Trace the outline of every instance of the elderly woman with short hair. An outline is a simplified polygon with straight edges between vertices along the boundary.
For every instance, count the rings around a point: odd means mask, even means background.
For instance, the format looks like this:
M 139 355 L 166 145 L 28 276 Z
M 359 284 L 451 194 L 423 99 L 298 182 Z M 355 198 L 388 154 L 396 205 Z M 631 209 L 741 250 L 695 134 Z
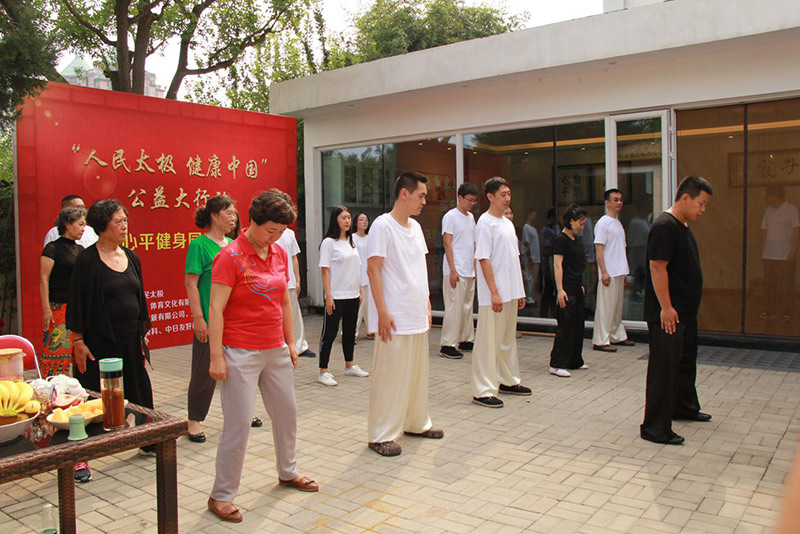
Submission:
M 123 385 L 126 399 L 133 403 L 153 409 L 152 386 L 144 363 L 150 358 L 144 337 L 151 327 L 145 295 L 140 260 L 134 252 L 124 246 L 128 231 L 127 209 L 115 199 L 97 201 L 88 210 L 87 223 L 94 228 L 99 237 L 97 242 L 85 250 L 77 259 L 72 276 L 66 325 L 74 334 L 75 376 L 85 388 L 100 391 L 100 381 L 98 359 L 116 357 L 123 359 Z M 148 446 L 140 450 L 140 454 L 154 456 L 154 446 Z
M 233 502 L 239 488 L 257 389 L 261 392 L 262 400 L 271 420 L 279 483 L 303 491 L 318 491 L 315 481 L 296 473 L 296 404 L 293 376 L 297 363 L 297 355 L 293 338 L 290 297 L 287 288 L 289 280 L 287 252 L 276 242 L 288 225 L 294 222 L 296 214 L 289 196 L 275 188 L 254 197 L 249 209 L 250 225 L 235 241 L 219 251 L 213 261 L 209 313 L 210 375 L 220 383 L 224 423 L 217 450 L 215 482 L 208 501 L 208 509 L 224 521 L 242 522 L 242 514 Z
M 70 206 L 61 210 L 56 221 L 56 227 L 60 237 L 46 245 L 42 252 L 40 262 L 40 295 L 42 306 L 43 345 L 40 357 L 40 371 L 45 378 L 59 374 L 68 374 L 72 358 L 72 334 L 66 327 L 66 314 L 72 270 L 78 256 L 85 248 L 76 242 L 81 239 L 86 223 L 86 209 Z

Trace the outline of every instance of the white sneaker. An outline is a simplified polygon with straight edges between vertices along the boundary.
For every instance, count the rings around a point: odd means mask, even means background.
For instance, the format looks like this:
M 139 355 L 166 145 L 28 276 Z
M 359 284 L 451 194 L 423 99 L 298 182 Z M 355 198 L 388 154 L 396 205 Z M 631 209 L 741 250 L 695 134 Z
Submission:
M 350 367 L 346 367 L 344 373 L 346 376 L 363 377 L 368 377 L 370 373 L 363 370 L 357 365 L 354 365 Z
M 584 364 L 583 365 L 578 368 L 578 369 L 583 370 L 587 370 L 589 368 L 588 365 Z
M 565 369 L 550 367 L 549 369 L 549 373 L 559 377 L 571 377 L 571 374 Z
M 338 383 L 334 378 L 332 374 L 328 372 L 318 374 L 317 381 L 322 384 L 326 386 L 336 386 Z

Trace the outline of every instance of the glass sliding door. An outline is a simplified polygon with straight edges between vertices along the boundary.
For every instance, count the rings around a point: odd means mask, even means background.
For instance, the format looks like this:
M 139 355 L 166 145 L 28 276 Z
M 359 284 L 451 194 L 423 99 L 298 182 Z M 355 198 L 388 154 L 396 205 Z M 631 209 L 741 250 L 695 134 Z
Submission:
M 668 206 L 672 187 L 668 179 L 670 164 L 669 158 L 671 142 L 668 132 L 669 114 L 666 110 L 608 117 L 607 123 L 608 135 L 614 141 L 606 145 L 609 175 L 604 188 L 617 188 L 623 193 L 624 206 L 619 218 L 625 229 L 628 261 L 630 272 L 624 293 L 623 319 L 629 321 L 643 321 L 643 306 L 645 274 L 647 269 L 646 256 L 647 234 L 654 218 Z

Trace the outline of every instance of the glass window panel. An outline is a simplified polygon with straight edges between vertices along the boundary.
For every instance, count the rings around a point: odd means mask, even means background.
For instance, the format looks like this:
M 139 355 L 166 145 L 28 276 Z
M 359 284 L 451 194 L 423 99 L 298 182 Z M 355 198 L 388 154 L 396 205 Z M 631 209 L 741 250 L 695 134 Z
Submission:
M 623 319 L 640 321 L 644 320 L 643 306 L 646 257 L 647 234 L 653 219 L 653 206 L 661 206 L 662 163 L 663 147 L 661 131 L 662 126 L 660 117 L 617 122 L 617 146 L 618 188 L 622 191 L 625 204 L 619 216 L 621 222 L 626 231 L 627 251 L 630 276 L 624 292 Z
M 747 105 L 747 112 L 747 225 L 746 237 L 747 275 L 745 333 L 785 336 L 800 336 L 800 309 L 797 305 L 798 273 L 796 259 L 800 230 L 797 215 L 800 204 L 800 98 Z M 745 166 L 740 151 L 731 163 L 737 169 L 736 184 L 741 187 L 740 175 Z
M 427 189 L 427 203 L 420 215 L 416 218 L 422 227 L 428 249 L 427 261 L 429 285 L 432 306 L 434 310 L 443 311 L 442 288 L 442 265 L 444 254 L 441 232 L 441 220 L 445 213 L 456 206 L 456 178 L 455 137 L 443 137 L 405 142 L 392 145 L 391 167 L 395 170 L 388 182 L 389 189 L 393 189 L 394 179 L 402 173 L 409 171 L 421 173 L 428 178 Z
M 593 320 L 596 303 L 596 262 L 593 242 L 594 236 L 593 231 L 595 222 L 604 214 L 603 193 L 605 189 L 605 128 L 604 121 L 591 121 L 587 122 L 556 126 L 556 158 L 557 202 L 556 215 L 559 221 L 562 214 L 569 205 L 574 203 L 585 209 L 588 215 L 586 224 L 578 237 L 584 249 L 586 265 L 584 272 L 584 286 L 586 290 L 586 320 Z M 548 295 L 543 304 L 546 308 L 548 316 L 555 317 L 555 300 Z
M 714 195 L 705 214 L 691 226 L 699 247 L 704 283 L 701 305 L 698 316 L 699 330 L 734 333 L 741 333 L 742 313 L 743 221 L 744 194 L 742 184 L 741 162 L 744 146 L 743 132 L 744 106 L 730 106 L 717 108 L 677 111 L 677 150 L 678 180 L 688 175 L 700 175 L 709 180 L 714 188 Z

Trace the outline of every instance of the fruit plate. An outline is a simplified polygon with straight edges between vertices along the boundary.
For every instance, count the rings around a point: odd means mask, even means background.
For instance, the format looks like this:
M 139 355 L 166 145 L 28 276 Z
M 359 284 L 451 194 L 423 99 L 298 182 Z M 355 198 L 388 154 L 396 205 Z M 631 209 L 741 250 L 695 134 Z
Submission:
M 53 415 L 51 412 L 46 418 L 47 422 L 56 428 L 62 430 L 69 431 L 69 422 L 58 422 L 52 420 Z M 85 418 L 84 422 L 86 427 L 90 424 L 97 423 L 102 423 L 103 419 L 103 414 L 101 413 L 89 418 Z M 127 406 L 129 402 L 126 398 L 124 405 Z
M 38 415 L 38 411 L 37 414 L 30 417 L 26 420 L 16 422 L 11 424 L 0 426 L 0 444 L 12 441 L 21 435 L 35 420 Z
M 47 422 L 56 428 L 62 430 L 69 431 L 69 422 L 57 422 L 52 420 L 52 413 L 46 417 Z M 87 425 L 95 423 L 102 422 L 103 418 L 103 414 L 101 413 L 97 415 L 89 418 L 85 418 L 84 422 L 86 427 Z

